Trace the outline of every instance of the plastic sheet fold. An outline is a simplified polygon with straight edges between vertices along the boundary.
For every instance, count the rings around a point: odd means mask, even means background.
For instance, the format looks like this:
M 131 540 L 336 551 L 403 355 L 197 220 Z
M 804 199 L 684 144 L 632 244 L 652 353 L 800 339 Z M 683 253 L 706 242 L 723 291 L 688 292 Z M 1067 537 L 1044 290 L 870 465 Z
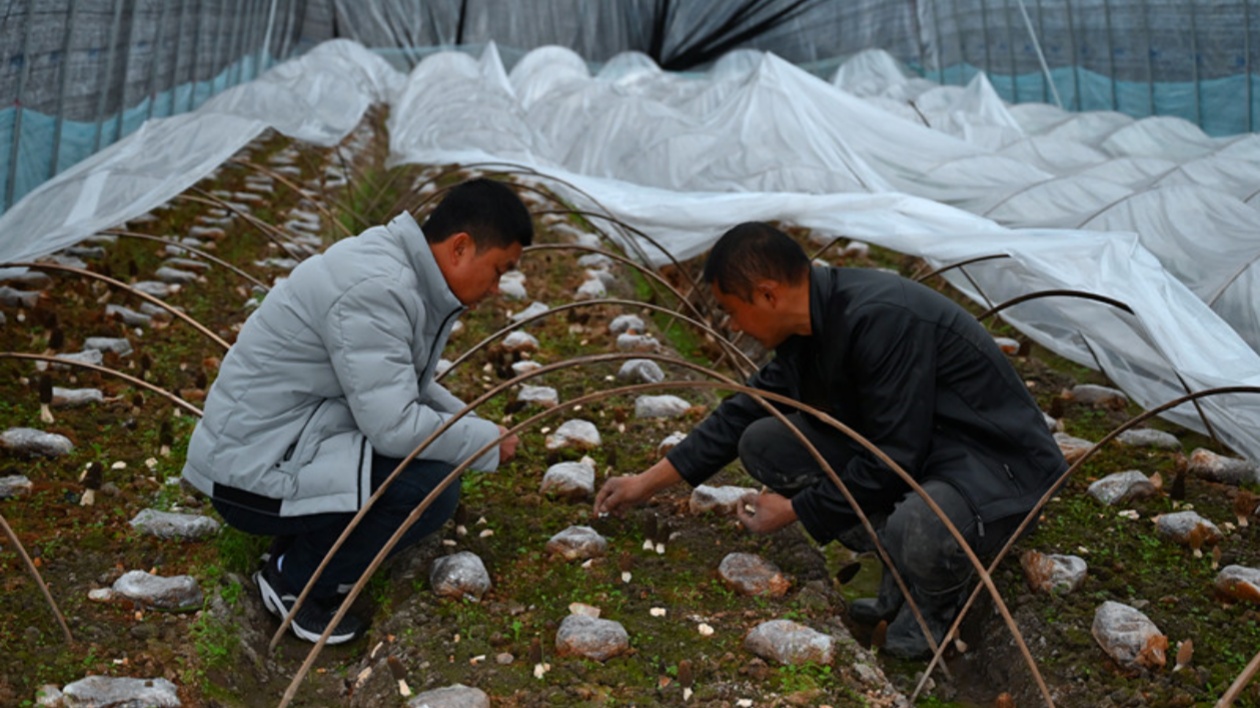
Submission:
M 1240 384 L 1260 386 L 1260 324 L 1256 316 L 1260 213 L 1240 196 L 1259 173 L 1253 136 L 1217 140 L 1174 120 L 1131 120 L 1117 114 L 1069 114 L 1048 106 L 1007 108 L 981 80 L 966 88 L 937 87 L 920 79 L 889 81 L 896 65 L 871 54 L 826 82 L 772 55 L 738 51 L 706 73 L 686 76 L 661 71 L 642 55 L 622 55 L 594 73 L 568 49 L 533 50 L 507 71 L 493 45 L 477 57 L 455 52 L 435 52 L 405 76 L 359 46 L 337 41 L 320 47 L 187 115 L 159 121 L 44 186 L 0 218 L 0 261 L 40 256 L 163 203 L 209 172 L 268 125 L 299 139 L 329 145 L 348 134 L 371 103 L 389 103 L 391 163 L 495 162 L 525 166 L 580 208 L 606 213 L 650 234 L 678 260 L 699 256 L 726 228 L 746 220 L 779 220 L 917 255 L 938 266 L 986 255 L 1005 256 L 948 272 L 950 282 L 985 307 L 1052 288 L 1078 290 L 1107 298 L 1115 304 L 1061 295 L 1031 300 L 999 314 L 1034 340 L 1073 360 L 1102 370 L 1140 404 L 1151 407 L 1197 389 Z M 1260 396 L 1235 395 L 1202 400 L 1203 411 L 1222 440 L 1253 459 L 1260 459 Z M 1206 429 L 1194 407 L 1184 404 L 1168 417 L 1196 430 Z M 644 242 L 633 247 L 658 265 L 669 260 Z

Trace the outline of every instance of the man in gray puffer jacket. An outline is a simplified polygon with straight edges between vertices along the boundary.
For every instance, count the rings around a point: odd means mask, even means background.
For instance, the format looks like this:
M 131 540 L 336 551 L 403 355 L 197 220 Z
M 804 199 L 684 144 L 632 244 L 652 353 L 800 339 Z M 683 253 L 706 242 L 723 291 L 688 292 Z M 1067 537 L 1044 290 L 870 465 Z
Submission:
M 314 571 L 354 515 L 401 460 L 464 407 L 464 403 L 432 379 L 454 322 L 465 309 L 497 291 L 500 275 L 513 268 L 534 233 L 529 213 L 513 191 L 501 183 L 480 178 L 453 188 L 420 228 L 409 213 L 343 241 L 300 264 L 247 320 L 208 394 L 204 414 L 190 440 L 183 477 L 208 496 L 227 523 L 248 533 L 275 536 L 266 566 L 255 577 L 267 609 L 285 617 Z M 336 613 L 338 589 L 357 581 L 370 562 L 416 506 L 456 466 L 489 445 L 471 467 L 489 471 L 514 456 L 517 440 L 513 435 L 492 446 L 506 429 L 468 414 L 426 448 L 385 491 L 320 576 L 291 626 L 304 640 L 317 641 Z M 395 552 L 418 542 L 449 519 L 458 503 L 459 483 L 446 488 L 403 538 Z M 328 643 L 348 642 L 363 632 L 364 622 L 348 614 L 333 630 Z

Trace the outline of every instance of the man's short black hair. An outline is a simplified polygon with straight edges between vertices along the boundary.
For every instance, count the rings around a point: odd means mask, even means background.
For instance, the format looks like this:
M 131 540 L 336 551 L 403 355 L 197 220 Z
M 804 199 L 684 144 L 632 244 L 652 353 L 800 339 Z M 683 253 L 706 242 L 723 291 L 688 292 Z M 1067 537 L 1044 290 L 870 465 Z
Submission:
M 432 244 L 441 243 L 454 234 L 461 232 L 469 233 L 478 249 L 506 248 L 518 242 L 522 247 L 530 246 L 533 236 L 533 224 L 528 210 L 513 190 L 501 182 L 484 178 L 478 178 L 458 185 L 450 190 L 424 222 L 422 229 L 428 242 Z
M 785 233 L 764 222 L 746 222 L 729 229 L 714 245 L 706 261 L 702 277 L 706 283 L 717 286 L 723 293 L 736 296 L 746 301 L 751 301 L 754 287 L 758 280 L 768 279 L 790 284 L 797 284 L 808 275 L 809 259 L 800 245 Z

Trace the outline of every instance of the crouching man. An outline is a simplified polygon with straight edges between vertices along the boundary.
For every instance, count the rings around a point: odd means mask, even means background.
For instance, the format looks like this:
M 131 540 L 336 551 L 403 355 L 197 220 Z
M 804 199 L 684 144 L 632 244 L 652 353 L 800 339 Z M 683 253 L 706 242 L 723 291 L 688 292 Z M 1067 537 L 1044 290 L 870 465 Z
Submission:
M 865 436 L 920 483 L 980 557 L 995 555 L 1066 465 L 1034 399 L 988 333 L 968 312 L 936 291 L 896 275 L 872 270 L 812 267 L 802 248 L 785 234 L 764 223 L 745 223 L 728 230 L 711 250 L 702 275 L 736 331 L 743 331 L 776 355 L 748 381 L 752 387 L 781 394 L 825 412 Z M 751 532 L 770 533 L 798 520 L 820 544 L 835 540 L 858 552 L 875 548 L 851 506 L 788 428 L 744 393 L 728 397 L 662 460 L 640 474 L 610 478 L 596 495 L 595 512 L 613 512 L 646 501 L 657 491 L 683 480 L 696 487 L 738 456 L 747 471 L 771 490 L 748 500 L 753 511 L 740 510 L 740 519 Z M 878 459 L 831 426 L 785 407 L 788 419 L 816 446 L 867 514 L 939 644 L 972 587 L 976 575 L 965 554 L 926 503 Z M 890 573 L 885 571 L 877 598 L 857 600 L 849 610 L 854 621 L 872 624 L 889 619 L 884 651 L 905 659 L 929 655 L 929 644 Z
M 500 275 L 512 268 L 534 233 L 529 213 L 514 192 L 501 183 L 483 179 L 465 183 L 450 191 L 421 227 L 406 212 L 299 264 L 246 321 L 206 399 L 205 412 L 190 440 L 183 477 L 207 495 L 227 523 L 245 533 L 275 536 L 264 568 L 254 577 L 269 612 L 283 618 L 354 514 L 407 455 L 465 405 L 432 378 L 454 322 L 465 309 L 497 291 Z M 494 423 L 466 415 L 412 461 L 375 504 L 322 573 L 291 625 L 296 636 L 315 643 L 327 628 L 344 594 L 412 511 L 454 467 L 506 431 Z M 460 486 L 455 481 L 435 501 L 394 548 L 401 551 L 437 529 L 455 512 Z M 515 455 L 517 439 L 511 435 L 474 462 L 473 469 L 492 470 Z M 328 643 L 350 642 L 365 630 L 365 622 L 348 614 L 333 630 Z

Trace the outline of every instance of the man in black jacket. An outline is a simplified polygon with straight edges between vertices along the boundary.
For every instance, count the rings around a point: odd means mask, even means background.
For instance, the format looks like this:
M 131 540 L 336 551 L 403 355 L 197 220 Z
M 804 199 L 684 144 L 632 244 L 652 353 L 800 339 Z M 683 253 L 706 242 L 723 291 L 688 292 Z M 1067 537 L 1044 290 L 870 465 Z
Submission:
M 749 386 L 779 393 L 823 411 L 862 434 L 917 480 L 982 558 L 996 553 L 1066 465 L 1036 403 L 991 336 L 968 312 L 934 290 L 892 274 L 870 270 L 812 267 L 799 244 L 765 223 L 745 223 L 728 230 L 710 252 L 703 275 L 733 325 L 775 352 L 775 357 L 751 377 Z M 683 480 L 696 487 L 738 456 L 749 473 L 771 489 L 749 499 L 739 518 L 751 532 L 770 533 L 798 520 L 820 544 L 836 540 L 859 552 L 875 548 L 850 505 L 786 426 L 745 393 L 730 396 L 663 459 L 641 474 L 611 478 L 601 489 L 594 504 L 598 514 L 645 502 L 658 490 Z M 922 499 L 877 458 L 838 431 L 810 416 L 782 407 L 789 420 L 818 448 L 870 519 L 939 643 L 970 589 L 975 573 L 961 548 Z M 890 574 L 885 571 L 878 598 L 857 600 L 849 610 L 854 620 L 871 624 L 890 619 L 883 650 L 901 658 L 921 658 L 930 647 Z

